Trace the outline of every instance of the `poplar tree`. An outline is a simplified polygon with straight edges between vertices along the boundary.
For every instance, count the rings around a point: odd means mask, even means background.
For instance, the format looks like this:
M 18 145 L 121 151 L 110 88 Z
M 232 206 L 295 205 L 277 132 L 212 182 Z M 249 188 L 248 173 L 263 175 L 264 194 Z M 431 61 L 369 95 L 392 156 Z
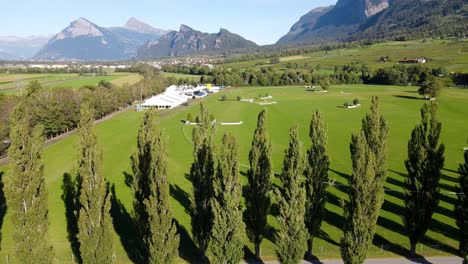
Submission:
M 240 205 L 242 193 L 239 174 L 238 149 L 234 135 L 227 133 L 223 136 L 221 153 L 218 159 L 218 164 L 216 174 L 214 181 L 214 192 L 215 196 L 212 201 L 214 217 L 214 223 L 211 237 L 210 248 L 210 263 L 238 264 L 242 260 L 243 256 L 244 238 L 245 226 L 243 222 L 241 205 Z
M 81 116 L 78 128 L 78 179 L 79 189 L 78 238 L 80 245 L 79 249 L 81 258 L 83 264 L 106 263 L 113 263 L 113 249 L 112 222 L 109 210 L 111 206 L 110 195 L 107 189 L 103 171 L 103 162 L 102 151 L 97 142 L 97 137 L 93 128 L 94 117 L 94 113 L 88 103 L 83 103 L 80 112 Z
M 328 172 L 330 161 L 327 151 L 327 127 L 323 118 L 317 109 L 313 114 L 311 121 L 309 136 L 312 143 L 310 147 L 307 151 L 306 167 L 305 174 L 306 202 L 306 211 L 305 222 L 308 232 L 308 248 L 307 252 L 309 257 L 311 257 L 313 253 L 313 239 L 319 235 L 321 224 L 325 214 L 326 194 L 326 189 L 328 186 Z
M 147 184 L 149 185 L 150 191 L 150 195 L 145 201 L 146 210 L 148 217 L 148 229 L 144 238 L 145 244 L 148 254 L 148 259 L 147 263 L 154 264 L 162 264 L 175 263 L 178 256 L 178 251 L 180 239 L 169 206 L 169 188 L 167 171 L 166 146 L 161 131 L 157 130 L 152 126 L 149 127 L 155 134 L 151 149 L 151 168 Z
M 275 235 L 276 253 L 280 263 L 289 264 L 299 263 L 303 256 L 306 249 L 307 234 L 304 221 L 305 211 L 305 191 L 300 181 L 300 177 L 303 175 L 304 167 L 304 159 L 302 151 L 302 146 L 299 140 L 298 127 L 296 126 L 290 129 L 290 137 L 289 148 L 285 151 L 285 155 L 282 172 L 280 178 L 282 185 L 276 192 L 276 196 L 278 201 L 279 213 L 277 218 L 278 224 L 278 230 Z
M 344 212 L 345 221 L 344 234 L 341 245 L 341 253 L 344 263 L 355 264 L 364 262 L 366 258 L 368 249 L 372 241 L 375 231 L 380 210 L 384 200 L 384 191 L 383 186 L 386 179 L 387 148 L 386 143 L 388 132 L 388 124 L 379 112 L 378 98 L 373 96 L 372 100 L 371 113 L 367 114 L 362 121 L 362 128 L 361 132 L 357 134 L 353 134 L 350 146 L 351 157 L 353 166 L 353 172 L 349 180 L 349 202 L 345 203 Z
M 49 221 L 48 216 L 48 208 L 47 191 L 45 187 L 44 173 L 44 169 L 42 161 L 42 153 L 44 140 L 42 127 L 32 127 L 30 110 L 23 100 L 13 109 L 10 119 L 11 132 L 10 133 L 11 144 L 9 150 L 9 157 L 11 158 L 10 171 L 11 176 L 7 178 L 5 185 L 8 209 L 12 220 L 12 235 L 15 246 L 15 256 L 19 263 L 36 263 L 45 264 L 53 262 L 54 252 L 48 238 Z
M 210 119 L 210 115 L 204 103 L 200 103 L 200 115 L 196 118 L 197 126 L 193 129 L 194 159 L 190 171 L 190 175 L 193 187 L 193 191 L 191 199 L 192 203 L 191 212 L 191 217 L 192 233 L 195 241 L 199 247 L 202 261 L 206 261 L 206 251 L 209 244 L 213 223 L 213 213 L 211 201 L 214 196 L 213 182 L 215 177 L 215 157 L 213 141 L 215 129 Z
M 458 202 L 455 208 L 455 212 L 457 221 L 457 225 L 460 230 L 460 243 L 459 247 L 461 255 L 463 259 L 463 264 L 468 264 L 468 196 L 467 198 L 468 192 L 468 151 L 464 151 L 464 164 L 460 164 L 459 169 L 460 176 L 459 179 L 459 187 L 457 188 L 458 198 Z
M 421 124 L 417 125 L 412 132 L 411 137 L 408 143 L 408 159 L 405 163 L 408 172 L 408 176 L 405 180 L 405 202 L 406 212 L 403 217 L 408 236 L 410 240 L 410 254 L 414 258 L 417 243 L 423 239 L 429 227 L 434 212 L 438 205 L 440 196 L 439 183 L 444 162 L 444 154 L 445 146 L 439 143 L 442 125 L 438 118 L 438 105 L 434 101 L 429 104 L 425 104 L 421 110 Z
M 154 111 L 149 111 L 144 115 L 142 123 L 137 136 L 137 150 L 132 157 L 132 168 L 134 175 L 133 183 L 132 187 L 134 196 L 133 199 L 134 221 L 137 232 L 136 236 L 137 238 L 136 251 L 138 251 L 137 255 L 140 260 L 147 258 L 148 254 L 144 241 L 145 237 L 149 228 L 148 220 L 149 218 L 144 201 L 151 195 L 150 178 L 149 180 L 153 165 L 152 147 L 154 147 L 154 141 L 155 141 L 153 128 L 154 116 Z
M 271 153 L 271 145 L 266 125 L 266 110 L 262 110 L 258 117 L 257 127 L 254 133 L 252 144 L 252 148 L 249 154 L 249 158 L 250 168 L 247 172 L 248 184 L 246 187 L 245 201 L 246 205 L 245 219 L 247 234 L 251 242 L 253 242 L 255 247 L 255 257 L 260 260 L 260 246 L 267 228 L 267 218 L 271 204 L 270 196 L 272 172 Z

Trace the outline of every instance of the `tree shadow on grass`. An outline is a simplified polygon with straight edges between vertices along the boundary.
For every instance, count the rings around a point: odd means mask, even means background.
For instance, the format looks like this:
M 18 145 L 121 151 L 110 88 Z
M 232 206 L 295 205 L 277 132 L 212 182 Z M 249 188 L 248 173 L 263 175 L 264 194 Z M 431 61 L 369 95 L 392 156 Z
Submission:
M 132 188 L 133 185 L 134 177 L 133 175 L 129 173 L 124 171 L 123 173 L 124 177 L 124 179 L 126 186 Z
M 191 210 L 191 206 L 190 195 L 178 185 L 176 184 L 170 184 L 170 195 L 174 198 L 184 207 L 185 211 L 185 212 L 189 214 Z
M 244 261 L 249 264 L 262 264 L 265 263 L 261 260 L 256 259 L 254 252 L 252 252 L 248 246 L 244 246 L 243 250 L 244 254 Z
M 139 249 L 142 246 L 137 236 L 137 228 L 133 218 L 131 214 L 127 210 L 120 200 L 118 200 L 115 191 L 115 185 L 110 186 L 111 196 L 111 211 L 110 211 L 113 221 L 114 228 L 116 232 L 119 236 L 121 242 L 130 260 L 135 263 L 142 263 L 143 259 Z
M 201 259 L 199 254 L 199 250 L 197 246 L 194 242 L 189 233 L 185 227 L 179 224 L 178 220 L 174 220 L 177 228 L 177 231 L 180 236 L 179 256 L 186 261 L 190 263 L 201 263 Z
M 425 100 L 424 98 L 415 96 L 411 96 L 399 95 L 394 95 L 394 97 L 406 99 L 415 100 Z
M 1 232 L 1 228 L 2 228 L 4 222 L 4 218 L 6 214 L 7 209 L 6 198 L 4 192 L 4 181 L 3 176 L 4 178 L 4 172 L 0 172 L 0 242 L 2 241 L 3 235 Z
M 77 236 L 79 231 L 78 227 L 79 193 L 78 187 L 76 181 L 72 179 L 71 175 L 68 173 L 63 174 L 62 193 L 61 198 L 65 205 L 65 212 L 67 224 L 67 239 L 69 240 L 71 248 L 73 255 L 77 258 L 77 262 L 81 264 L 81 257 L 79 249 L 80 245 Z

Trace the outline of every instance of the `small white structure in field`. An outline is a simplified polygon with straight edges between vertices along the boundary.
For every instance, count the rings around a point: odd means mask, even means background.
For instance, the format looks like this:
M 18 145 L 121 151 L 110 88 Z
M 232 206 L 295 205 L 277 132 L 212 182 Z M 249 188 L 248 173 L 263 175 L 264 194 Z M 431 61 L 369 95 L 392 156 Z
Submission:
M 347 95 L 351 95 L 353 93 L 345 93 L 342 91 L 341 90 L 341 94 Z
M 313 92 L 318 93 L 328 93 L 328 90 L 324 90 L 318 91 L 316 90 Z
M 244 102 L 248 102 L 253 103 L 254 101 L 254 99 L 241 99 L 240 101 Z
M 262 105 L 270 105 L 277 104 L 277 102 L 275 101 L 271 102 L 260 102 L 257 104 Z
M 349 105 L 345 108 L 351 109 L 354 108 L 357 108 L 361 106 L 360 104 L 355 104 L 357 105 Z
M 274 97 L 270 96 L 266 96 L 268 97 L 261 97 L 258 99 L 263 100 L 271 99 Z
M 230 122 L 232 123 L 226 122 L 221 122 L 220 125 L 225 126 L 241 125 L 243 124 L 243 121 L 239 121 L 241 122 Z

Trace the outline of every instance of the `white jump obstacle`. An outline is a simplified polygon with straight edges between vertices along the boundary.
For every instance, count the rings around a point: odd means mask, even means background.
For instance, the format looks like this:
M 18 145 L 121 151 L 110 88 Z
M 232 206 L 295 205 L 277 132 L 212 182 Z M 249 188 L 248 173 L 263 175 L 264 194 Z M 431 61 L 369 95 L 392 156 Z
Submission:
M 362 105 L 358 104 L 356 105 L 348 105 L 347 107 L 348 109 L 357 108 L 361 106 Z
M 187 120 L 185 121 L 185 125 L 192 125 L 190 126 L 200 125 L 200 123 L 192 122 L 191 122 Z M 215 123 L 218 121 L 214 120 L 211 122 L 211 125 L 217 124 Z
M 244 102 L 248 102 L 253 103 L 254 101 L 254 99 L 241 99 L 240 101 Z
M 351 95 L 353 93 L 345 93 L 342 91 L 341 90 L 341 94 L 347 95 Z
M 260 102 L 257 104 L 262 105 L 273 105 L 278 103 L 275 101 L 273 102 Z
M 223 126 L 227 126 L 242 125 L 243 123 L 243 121 L 239 121 L 241 122 L 221 122 L 220 125 Z
M 328 93 L 328 90 L 316 91 L 317 90 L 313 91 L 316 93 Z
M 262 100 L 273 99 L 273 97 L 272 96 L 268 96 L 266 97 L 261 97 L 258 99 Z

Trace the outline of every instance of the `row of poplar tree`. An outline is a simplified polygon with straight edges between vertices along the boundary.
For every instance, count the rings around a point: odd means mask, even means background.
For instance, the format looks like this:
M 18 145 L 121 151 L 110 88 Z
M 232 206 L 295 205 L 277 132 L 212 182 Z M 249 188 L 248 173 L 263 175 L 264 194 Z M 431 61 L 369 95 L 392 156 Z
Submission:
M 285 152 L 282 170 L 279 176 L 281 187 L 274 188 L 272 184 L 273 172 L 271 158 L 271 145 L 267 127 L 267 110 L 260 111 L 249 155 L 250 167 L 247 172 L 248 183 L 245 187 L 245 209 L 241 206 L 242 188 L 239 174 L 238 147 L 234 136 L 228 132 L 224 135 L 218 152 L 214 142 L 216 131 L 206 106 L 202 103 L 196 126 L 193 130 L 194 160 L 190 169 L 190 176 L 193 186 L 190 211 L 193 238 L 199 248 L 202 262 L 215 263 L 239 263 L 244 257 L 245 234 L 255 246 L 255 255 L 260 260 L 260 245 L 267 231 L 267 218 L 274 198 L 278 204 L 277 228 L 274 239 L 278 260 L 282 263 L 298 263 L 305 255 L 312 256 L 313 240 L 319 233 L 325 210 L 330 159 L 327 153 L 327 126 L 319 110 L 313 113 L 309 133 L 311 144 L 304 154 L 296 125 L 290 129 L 288 147 Z M 5 184 L 7 203 L 13 222 L 13 237 L 15 244 L 15 257 L 21 263 L 53 263 L 54 251 L 48 239 L 48 215 L 47 200 L 41 156 L 44 140 L 42 127 L 31 125 L 31 111 L 24 101 L 15 107 L 11 117 L 11 174 Z M 169 205 L 169 191 L 165 137 L 155 122 L 155 112 L 149 111 L 144 117 L 137 139 L 138 148 L 132 158 L 134 199 L 133 206 L 138 242 L 134 249 L 140 263 L 173 263 L 177 260 L 180 239 Z M 353 172 L 349 179 L 349 200 L 344 205 L 344 235 L 341 242 L 341 254 L 345 263 L 363 263 L 374 235 L 380 210 L 384 200 L 384 184 L 386 177 L 388 122 L 379 114 L 378 99 L 373 97 L 370 112 L 363 118 L 361 131 L 352 135 L 350 147 Z M 110 193 L 103 174 L 103 157 L 93 128 L 94 114 L 91 106 L 83 102 L 78 130 L 77 154 L 78 158 L 76 183 L 78 263 L 114 263 Z M 405 163 L 408 173 L 405 183 L 405 201 L 406 211 L 403 217 L 413 256 L 417 245 L 424 237 L 440 198 L 439 182 L 444 161 L 444 145 L 439 143 L 441 124 L 437 116 L 437 103 L 431 102 L 421 109 L 421 123 L 415 127 L 408 143 L 408 159 Z M 460 165 L 459 202 L 455 210 L 460 231 L 460 249 L 465 262 L 468 250 L 468 199 L 462 194 L 468 192 L 468 152 L 465 152 L 465 164 Z

